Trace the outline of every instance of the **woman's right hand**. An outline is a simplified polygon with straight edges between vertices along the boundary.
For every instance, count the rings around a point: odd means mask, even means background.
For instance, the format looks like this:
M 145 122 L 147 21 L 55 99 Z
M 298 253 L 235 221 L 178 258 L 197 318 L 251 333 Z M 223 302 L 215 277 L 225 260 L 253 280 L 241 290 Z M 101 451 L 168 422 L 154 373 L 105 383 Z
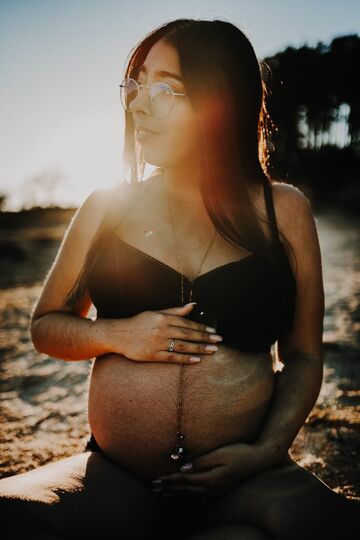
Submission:
M 126 342 L 122 344 L 122 348 L 125 352 L 125 356 L 130 359 L 136 361 L 183 363 L 194 363 L 200 360 L 198 354 L 212 354 L 216 350 L 207 350 L 206 346 L 213 345 L 222 339 L 213 339 L 216 334 L 214 329 L 210 329 L 204 324 L 185 318 L 194 306 L 194 302 L 183 306 L 170 308 L 159 311 L 145 311 L 129 318 L 127 322 Z M 167 351 L 173 337 L 175 341 L 175 346 L 172 352 Z M 194 360 L 194 356 L 199 360 Z

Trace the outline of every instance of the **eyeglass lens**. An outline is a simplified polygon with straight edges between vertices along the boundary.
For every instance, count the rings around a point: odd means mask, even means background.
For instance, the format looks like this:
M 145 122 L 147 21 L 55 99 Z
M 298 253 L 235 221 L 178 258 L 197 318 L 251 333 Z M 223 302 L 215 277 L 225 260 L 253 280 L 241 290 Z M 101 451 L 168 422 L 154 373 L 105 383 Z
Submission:
M 165 116 L 170 113 L 173 105 L 174 99 L 172 88 L 166 83 L 160 82 L 156 82 L 149 86 L 149 99 L 151 114 L 158 117 Z M 124 108 L 128 111 L 130 111 L 130 106 L 132 102 L 138 95 L 138 85 L 132 78 L 127 78 L 122 81 L 120 88 L 121 94 L 121 101 Z M 142 88 L 140 84 L 140 91 Z

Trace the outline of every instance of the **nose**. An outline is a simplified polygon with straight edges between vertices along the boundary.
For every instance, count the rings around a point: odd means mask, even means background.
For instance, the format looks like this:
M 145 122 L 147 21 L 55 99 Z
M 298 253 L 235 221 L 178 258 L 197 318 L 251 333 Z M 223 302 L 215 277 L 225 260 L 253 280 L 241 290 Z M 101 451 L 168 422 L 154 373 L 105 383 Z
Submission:
M 130 112 L 133 112 L 132 113 L 141 111 L 146 113 L 146 114 L 150 115 L 150 109 L 148 95 L 148 89 L 142 86 L 139 90 L 137 97 L 132 100 L 130 104 Z

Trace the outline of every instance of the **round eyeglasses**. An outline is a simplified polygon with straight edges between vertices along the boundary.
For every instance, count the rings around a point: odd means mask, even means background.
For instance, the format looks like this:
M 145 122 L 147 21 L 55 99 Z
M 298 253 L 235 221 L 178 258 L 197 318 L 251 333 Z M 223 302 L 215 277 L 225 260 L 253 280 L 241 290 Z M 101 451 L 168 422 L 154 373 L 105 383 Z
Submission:
M 141 87 L 147 87 L 151 114 L 156 117 L 164 117 L 171 113 L 175 100 L 175 96 L 186 96 L 189 94 L 183 93 L 175 92 L 169 84 L 164 82 L 157 82 L 153 83 L 149 86 L 144 84 L 138 83 L 134 78 L 126 77 L 119 86 L 120 88 L 120 96 L 122 105 L 127 112 L 132 112 L 130 108 L 132 101 L 138 97 Z

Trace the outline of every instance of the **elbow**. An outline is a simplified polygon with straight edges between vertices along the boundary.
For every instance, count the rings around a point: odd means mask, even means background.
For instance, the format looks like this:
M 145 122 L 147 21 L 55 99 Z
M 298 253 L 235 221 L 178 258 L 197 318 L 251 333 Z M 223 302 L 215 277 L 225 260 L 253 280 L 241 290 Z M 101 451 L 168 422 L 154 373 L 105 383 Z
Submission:
M 312 373 L 313 380 L 318 380 L 320 386 L 323 378 L 324 370 L 324 363 L 322 351 L 297 350 L 281 355 L 280 359 L 287 371 L 293 367 L 295 369 L 305 369 Z

